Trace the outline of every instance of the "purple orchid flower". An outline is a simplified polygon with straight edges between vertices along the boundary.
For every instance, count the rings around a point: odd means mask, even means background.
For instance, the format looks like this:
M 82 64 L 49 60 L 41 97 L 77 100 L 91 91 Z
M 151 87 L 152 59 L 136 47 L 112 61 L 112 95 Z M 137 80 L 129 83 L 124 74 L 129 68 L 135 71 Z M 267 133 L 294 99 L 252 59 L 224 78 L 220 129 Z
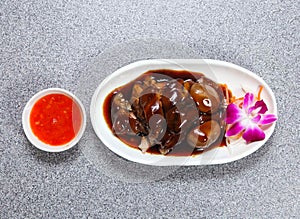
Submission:
M 227 108 L 226 121 L 227 124 L 232 124 L 226 132 L 225 136 L 228 137 L 237 135 L 243 132 L 242 136 L 246 141 L 248 143 L 265 139 L 265 134 L 261 127 L 261 126 L 270 124 L 277 120 L 276 116 L 272 114 L 264 114 L 268 109 L 264 101 L 262 100 L 256 101 L 254 104 L 254 95 L 251 93 L 246 93 L 243 103 L 242 108 L 241 108 L 233 103 L 229 104 Z

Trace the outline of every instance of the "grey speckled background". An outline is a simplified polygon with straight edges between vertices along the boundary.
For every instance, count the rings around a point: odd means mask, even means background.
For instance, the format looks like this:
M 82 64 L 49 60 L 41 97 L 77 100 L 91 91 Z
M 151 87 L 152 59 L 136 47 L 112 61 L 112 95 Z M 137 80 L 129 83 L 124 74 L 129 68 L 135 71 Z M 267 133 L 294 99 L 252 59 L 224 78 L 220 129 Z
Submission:
M 299 104 L 300 36 L 300 1 L 244 1 L 206 0 L 201 2 L 176 0 L 171 1 L 151 0 L 137 1 L 45 0 L 34 1 L 0 0 L 0 82 L 1 86 L 0 107 L 0 218 L 132 218 L 136 217 L 141 218 L 226 218 L 296 218 L 300 218 L 299 197 L 299 112 L 297 108 Z M 73 86 L 91 64 L 91 60 L 106 49 L 118 43 L 137 38 L 141 39 L 150 38 L 165 40 L 180 41 L 196 51 L 201 58 L 210 58 L 228 61 L 245 67 L 261 76 L 272 88 L 278 101 L 279 117 L 275 132 L 266 145 L 253 154 L 241 160 L 229 164 L 203 167 L 182 167 L 163 179 L 154 182 L 142 183 L 124 182 L 104 174 L 82 153 L 83 142 L 68 152 L 57 154 L 48 154 L 35 149 L 26 139 L 21 126 L 21 112 L 28 99 L 39 90 L 56 86 L 68 89 L 76 94 L 80 92 Z

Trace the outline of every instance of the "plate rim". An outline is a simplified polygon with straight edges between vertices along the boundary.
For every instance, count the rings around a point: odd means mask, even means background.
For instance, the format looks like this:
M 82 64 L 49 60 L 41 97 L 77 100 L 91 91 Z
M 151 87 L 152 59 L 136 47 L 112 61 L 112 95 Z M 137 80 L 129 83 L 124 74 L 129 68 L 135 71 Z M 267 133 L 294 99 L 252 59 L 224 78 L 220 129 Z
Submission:
M 95 133 L 99 139 L 105 146 L 118 155 L 126 159 L 134 162 L 148 165 L 161 166 L 185 166 L 202 165 L 206 165 L 223 164 L 235 161 L 243 158 L 255 152 L 267 142 L 272 135 L 274 131 L 276 126 L 276 121 L 268 128 L 270 134 L 266 138 L 260 142 L 253 142 L 258 145 L 247 150 L 243 153 L 234 156 L 233 159 L 227 159 L 229 158 L 219 160 L 215 163 L 213 159 L 209 162 L 205 163 L 199 163 L 199 158 L 198 160 L 192 159 L 196 157 L 201 156 L 201 154 L 193 156 L 185 156 L 179 157 L 173 156 L 171 157 L 182 158 L 176 160 L 182 160 L 179 164 L 175 163 L 171 164 L 167 162 L 157 163 L 148 162 L 147 160 L 140 159 L 136 159 L 120 152 L 116 148 L 111 146 L 104 136 L 103 136 L 97 132 L 96 123 L 94 116 L 95 112 L 94 113 L 97 98 L 102 87 L 108 82 L 123 72 L 129 69 L 144 65 L 154 64 L 154 68 L 156 64 L 168 61 L 169 62 L 173 62 L 177 64 L 194 64 L 200 61 L 204 62 L 209 65 L 215 65 L 219 66 L 232 68 L 242 72 L 262 83 L 264 87 L 267 91 L 270 96 L 273 103 L 273 114 L 277 116 L 277 105 L 275 96 L 273 92 L 267 83 L 260 77 L 251 71 L 247 69 L 232 63 L 224 61 L 211 59 L 149 59 L 145 60 L 141 60 L 133 62 L 120 68 L 119 68 L 109 75 L 99 84 L 94 93 L 91 100 L 90 107 L 90 117 L 93 129 Z M 146 153 L 146 155 L 155 156 L 163 159 L 167 156 Z M 137 151 L 139 150 L 132 148 L 121 141 L 116 137 L 115 138 L 117 139 L 125 146 L 132 150 Z M 217 150 L 225 147 L 218 147 Z M 106 127 L 110 130 L 106 123 Z M 139 73 L 143 74 L 144 72 Z M 100 116 L 103 117 L 103 114 Z M 112 88 L 112 90 L 116 88 Z M 101 106 L 103 107 L 103 103 Z

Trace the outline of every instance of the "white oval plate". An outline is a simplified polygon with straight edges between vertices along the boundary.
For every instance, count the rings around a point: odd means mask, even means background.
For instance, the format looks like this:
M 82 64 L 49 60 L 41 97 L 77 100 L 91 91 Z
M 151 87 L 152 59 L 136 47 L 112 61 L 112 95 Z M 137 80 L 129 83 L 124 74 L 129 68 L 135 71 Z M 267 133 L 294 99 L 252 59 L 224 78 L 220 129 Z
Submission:
M 135 62 L 119 69 L 107 77 L 99 86 L 96 90 L 92 98 L 90 111 L 92 124 L 95 132 L 101 141 L 112 151 L 122 157 L 128 160 L 144 164 L 160 166 L 183 165 L 200 165 L 219 164 L 231 162 L 242 158 L 254 152 L 267 142 L 273 132 L 275 127 L 275 122 L 265 131 L 266 137 L 264 140 L 247 144 L 243 140 L 239 144 L 231 145 L 224 147 L 218 147 L 198 155 L 190 156 L 168 156 L 146 153 L 144 154 L 140 151 L 125 144 L 113 135 L 105 120 L 103 112 L 103 104 L 106 97 L 111 91 L 133 80 L 148 70 L 159 69 L 187 70 L 195 72 L 202 72 L 208 77 L 219 83 L 226 83 L 235 97 L 244 96 L 241 86 L 254 93 L 256 92 L 259 85 L 265 86 L 262 93 L 262 98 L 268 106 L 268 112 L 277 115 L 277 110 L 276 101 L 273 93 L 267 84 L 259 77 L 250 71 L 239 66 L 222 61 L 205 59 L 184 59 L 174 60 L 168 59 L 162 60 L 144 60 Z

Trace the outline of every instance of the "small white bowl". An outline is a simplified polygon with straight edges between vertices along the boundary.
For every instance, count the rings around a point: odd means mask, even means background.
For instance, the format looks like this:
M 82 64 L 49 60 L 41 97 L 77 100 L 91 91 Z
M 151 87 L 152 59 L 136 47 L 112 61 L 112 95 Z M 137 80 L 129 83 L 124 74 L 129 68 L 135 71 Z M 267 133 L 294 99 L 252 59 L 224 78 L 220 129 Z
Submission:
M 59 152 L 67 150 L 71 148 L 76 144 L 78 143 L 84 132 L 86 125 L 86 115 L 84 107 L 80 100 L 73 94 L 68 91 L 65 90 L 60 88 L 50 88 L 41 91 L 34 95 L 27 103 L 23 111 L 22 118 L 22 123 L 25 134 L 30 142 L 36 147 L 40 149 L 41 150 L 49 152 Z M 81 116 L 82 120 L 80 129 L 76 135 L 72 140 L 65 144 L 57 146 L 53 146 L 45 143 L 38 139 L 34 134 L 30 126 L 30 115 L 32 108 L 36 102 L 44 96 L 48 95 L 50 94 L 63 94 L 71 98 L 78 106 L 81 112 Z

